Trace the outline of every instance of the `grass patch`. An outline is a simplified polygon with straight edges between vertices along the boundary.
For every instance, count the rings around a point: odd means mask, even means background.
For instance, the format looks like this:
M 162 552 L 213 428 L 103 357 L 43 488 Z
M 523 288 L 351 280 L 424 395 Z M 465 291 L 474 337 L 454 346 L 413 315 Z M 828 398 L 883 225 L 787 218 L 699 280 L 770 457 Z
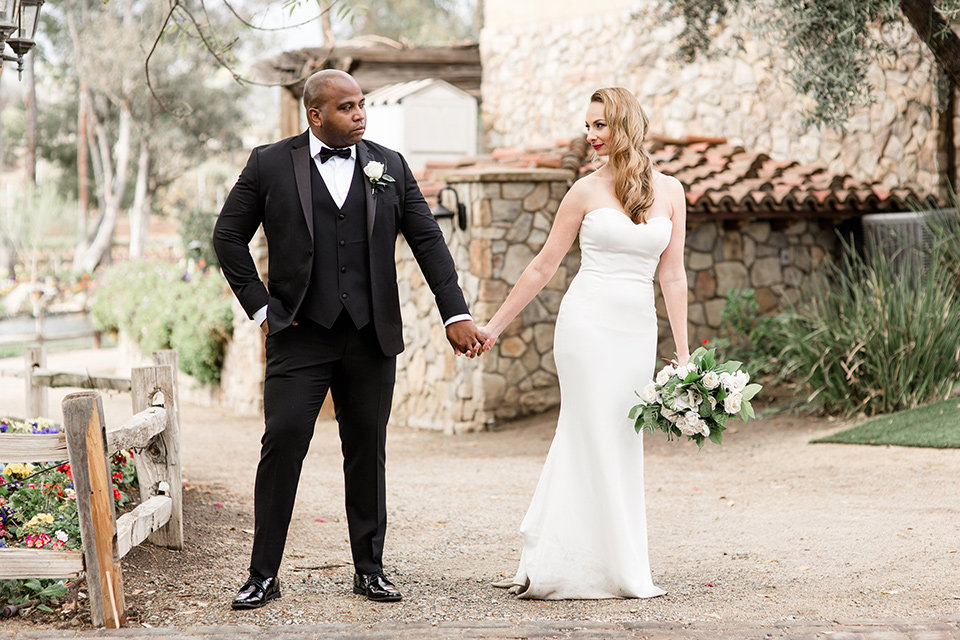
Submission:
M 890 445 L 912 447 L 939 448 L 960 448 L 960 398 L 948 399 L 892 414 L 875 417 L 862 424 L 825 437 L 812 440 L 811 443 L 828 443 L 878 445 Z

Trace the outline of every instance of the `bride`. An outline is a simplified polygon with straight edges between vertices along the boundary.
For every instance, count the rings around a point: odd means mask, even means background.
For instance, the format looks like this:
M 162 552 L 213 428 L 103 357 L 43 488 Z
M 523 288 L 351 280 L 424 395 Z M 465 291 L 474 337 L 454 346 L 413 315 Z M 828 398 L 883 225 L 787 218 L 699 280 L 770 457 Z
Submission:
M 649 567 L 643 480 L 642 439 L 627 416 L 637 397 L 633 393 L 653 377 L 657 346 L 657 319 L 654 302 L 653 276 L 659 265 L 660 284 L 677 350 L 677 363 L 687 364 L 687 282 L 683 261 L 685 233 L 685 195 L 680 182 L 655 170 L 643 144 L 649 122 L 637 99 L 624 88 L 605 88 L 593 93 L 586 114 L 587 140 L 606 163 L 594 173 L 576 182 L 562 201 L 545 246 L 530 263 L 499 310 L 484 328 L 487 349 L 551 278 L 579 234 L 582 264 L 562 301 L 556 324 L 554 350 L 561 391 L 561 406 L 556 433 L 529 508 L 521 526 L 523 549 L 516 577 L 495 585 L 509 588 L 521 598 L 554 599 L 648 598 L 666 593 L 653 583 Z

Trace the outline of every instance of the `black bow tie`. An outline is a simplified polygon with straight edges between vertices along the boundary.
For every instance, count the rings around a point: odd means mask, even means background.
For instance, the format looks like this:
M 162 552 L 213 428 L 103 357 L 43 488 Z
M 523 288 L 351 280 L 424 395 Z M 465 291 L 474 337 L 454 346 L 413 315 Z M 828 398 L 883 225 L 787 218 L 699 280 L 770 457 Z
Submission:
M 334 148 L 322 147 L 319 154 L 321 163 L 325 163 L 329 159 L 334 156 L 338 156 L 345 159 L 349 158 L 351 155 L 351 150 L 349 147 L 345 148 Z

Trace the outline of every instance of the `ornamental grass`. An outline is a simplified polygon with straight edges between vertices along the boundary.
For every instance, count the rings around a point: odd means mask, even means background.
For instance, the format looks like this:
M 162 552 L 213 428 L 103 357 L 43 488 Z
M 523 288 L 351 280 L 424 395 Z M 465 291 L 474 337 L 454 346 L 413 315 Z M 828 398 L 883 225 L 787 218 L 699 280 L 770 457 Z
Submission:
M 785 355 L 789 370 L 808 387 L 810 402 L 818 403 L 827 413 L 847 416 L 858 413 L 870 415 L 899 411 L 949 397 L 960 384 L 960 284 L 956 275 L 956 262 L 949 262 L 943 251 L 956 248 L 960 234 L 950 242 L 934 242 L 925 247 L 908 245 L 895 252 L 886 251 L 868 235 L 865 257 L 858 254 L 850 242 L 843 241 L 845 252 L 840 265 L 827 264 L 801 293 L 798 304 L 788 306 L 784 328 L 789 340 Z M 959 214 L 955 211 L 934 224 L 945 226 L 937 234 L 960 233 Z M 928 251 L 927 266 L 919 259 L 922 251 Z

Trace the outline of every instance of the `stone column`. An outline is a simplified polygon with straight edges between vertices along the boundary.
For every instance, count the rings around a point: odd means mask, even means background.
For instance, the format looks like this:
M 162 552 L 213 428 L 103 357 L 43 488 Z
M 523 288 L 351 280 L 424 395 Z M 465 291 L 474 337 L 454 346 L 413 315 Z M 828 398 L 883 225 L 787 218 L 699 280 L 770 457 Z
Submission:
M 398 267 L 406 349 L 399 359 L 392 422 L 451 433 L 483 429 L 497 421 L 538 413 L 559 404 L 559 390 L 553 357 L 553 331 L 560 300 L 579 265 L 579 249 L 574 247 L 543 291 L 502 334 L 495 348 L 474 360 L 455 357 L 445 339 L 433 298 L 403 240 L 398 248 Z M 449 218 L 440 222 L 459 271 L 461 285 L 478 326 L 485 324 L 500 306 L 522 272 L 544 244 L 560 201 L 572 182 L 573 173 L 565 170 L 495 168 L 478 168 L 445 178 L 466 205 L 469 223 L 466 231 L 459 230 Z

